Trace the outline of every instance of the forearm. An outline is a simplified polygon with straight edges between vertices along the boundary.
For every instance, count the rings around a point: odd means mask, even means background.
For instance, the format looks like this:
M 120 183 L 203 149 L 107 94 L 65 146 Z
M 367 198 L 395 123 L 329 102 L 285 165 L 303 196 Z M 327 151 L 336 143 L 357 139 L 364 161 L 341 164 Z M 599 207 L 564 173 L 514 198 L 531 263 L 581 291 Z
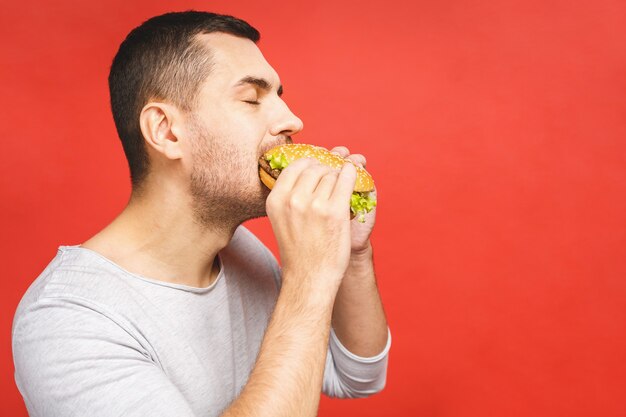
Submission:
M 266 332 L 257 361 L 248 381 L 241 394 L 222 415 L 227 417 L 242 416 L 293 416 L 312 417 L 317 415 L 323 378 L 324 367 L 327 350 L 334 291 L 322 291 L 322 295 L 315 299 L 306 297 L 306 293 L 315 294 L 314 288 L 306 292 L 301 288 L 292 288 L 289 283 L 289 279 L 285 279 L 276 305 Z
M 381 299 L 377 288 L 373 262 L 372 250 L 371 245 L 365 251 L 353 255 L 336 297 L 332 317 L 332 326 L 341 343 L 350 351 L 356 355 L 364 357 L 371 357 L 380 353 L 386 346 L 388 334 L 387 323 Z

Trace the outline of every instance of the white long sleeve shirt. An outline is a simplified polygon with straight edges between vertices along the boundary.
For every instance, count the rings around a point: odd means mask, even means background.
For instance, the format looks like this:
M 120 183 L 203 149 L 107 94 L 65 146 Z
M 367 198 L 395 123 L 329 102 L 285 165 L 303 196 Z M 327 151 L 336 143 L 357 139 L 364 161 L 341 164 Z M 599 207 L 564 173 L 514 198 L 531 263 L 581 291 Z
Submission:
M 271 252 L 244 227 L 239 227 L 229 245 L 219 253 L 220 273 L 211 287 L 199 288 L 163 282 L 131 273 L 94 251 L 78 246 L 60 246 L 56 256 L 30 287 L 20 302 L 14 318 L 12 336 L 16 382 L 31 417 L 58 416 L 151 416 L 206 417 L 219 415 L 241 392 L 254 366 L 260 346 L 280 289 L 280 269 Z M 388 355 L 391 342 L 390 332 L 386 349 L 374 358 L 362 358 L 350 353 L 339 341 L 331 329 L 322 390 L 331 397 L 361 397 L 380 391 L 385 385 Z

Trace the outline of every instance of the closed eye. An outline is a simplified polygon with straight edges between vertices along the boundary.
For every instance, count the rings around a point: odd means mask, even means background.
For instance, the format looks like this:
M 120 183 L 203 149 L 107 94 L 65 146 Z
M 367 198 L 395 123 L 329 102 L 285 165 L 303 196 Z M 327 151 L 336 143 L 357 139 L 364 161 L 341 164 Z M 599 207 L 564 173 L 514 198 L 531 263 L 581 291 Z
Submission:
M 252 105 L 260 105 L 261 103 L 259 101 L 253 100 L 244 100 L 244 102 Z

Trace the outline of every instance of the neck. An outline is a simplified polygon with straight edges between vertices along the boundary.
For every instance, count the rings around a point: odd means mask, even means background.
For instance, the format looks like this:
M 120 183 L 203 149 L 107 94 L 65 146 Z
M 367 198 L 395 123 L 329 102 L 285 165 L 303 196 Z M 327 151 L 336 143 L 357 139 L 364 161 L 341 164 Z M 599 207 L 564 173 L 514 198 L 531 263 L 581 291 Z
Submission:
M 206 287 L 214 281 L 218 272 L 216 258 L 217 253 L 226 246 L 234 234 L 237 224 L 221 225 L 202 224 L 194 217 L 190 197 L 180 192 L 180 188 L 161 186 L 139 194 L 133 193 L 126 208 L 105 228 L 81 246 L 98 252 L 130 272 L 158 280 L 195 287 Z

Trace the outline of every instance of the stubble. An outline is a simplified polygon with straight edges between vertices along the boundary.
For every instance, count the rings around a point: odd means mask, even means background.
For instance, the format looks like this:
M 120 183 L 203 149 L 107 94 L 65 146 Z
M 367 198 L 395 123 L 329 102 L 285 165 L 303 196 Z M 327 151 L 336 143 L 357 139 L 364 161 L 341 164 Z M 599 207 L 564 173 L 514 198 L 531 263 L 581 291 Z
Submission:
M 265 202 L 268 193 L 261 184 L 257 174 L 256 155 L 250 154 L 251 150 L 237 149 L 229 142 L 212 135 L 197 118 L 192 124 L 192 130 L 195 134 L 192 141 L 193 159 L 193 165 L 190 180 L 190 193 L 192 200 L 192 210 L 194 219 L 198 224 L 207 229 L 232 231 L 240 224 L 247 220 L 266 215 Z

